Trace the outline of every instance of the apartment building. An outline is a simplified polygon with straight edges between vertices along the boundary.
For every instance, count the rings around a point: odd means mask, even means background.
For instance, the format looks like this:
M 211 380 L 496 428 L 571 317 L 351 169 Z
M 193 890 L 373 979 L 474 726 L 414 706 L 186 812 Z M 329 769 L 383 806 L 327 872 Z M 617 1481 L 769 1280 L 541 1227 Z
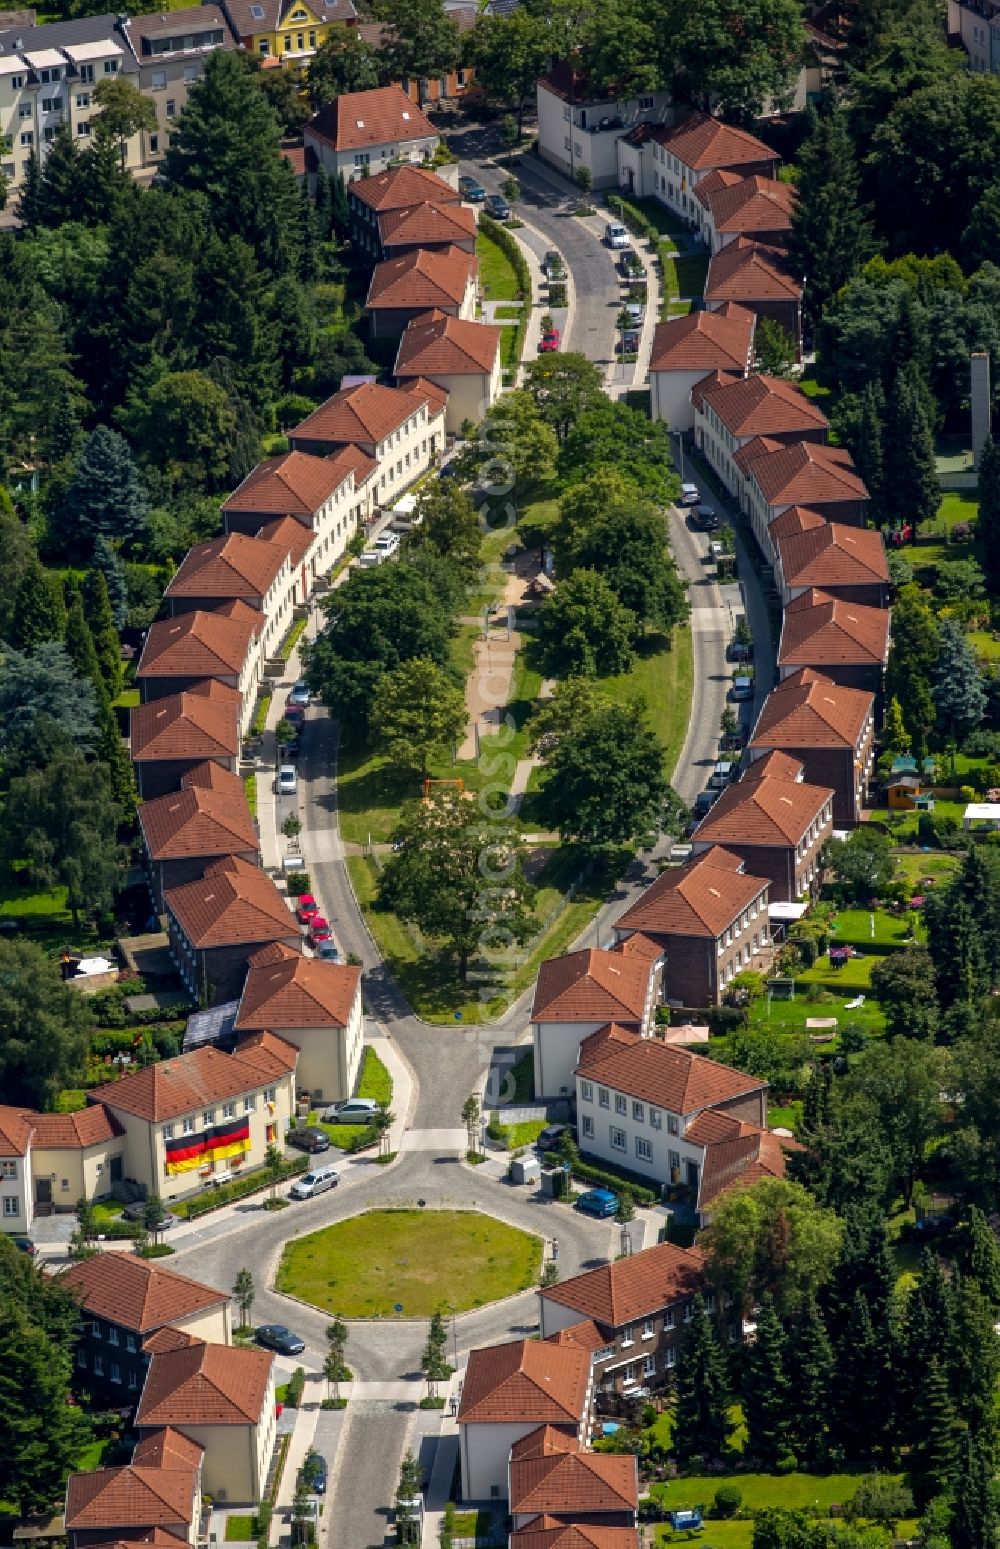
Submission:
M 501 326 L 463 319 L 434 310 L 411 321 L 402 335 L 394 367 L 394 375 L 401 386 L 426 382 L 445 395 L 445 432 L 457 436 L 466 421 L 480 423 L 502 392 Z
M 615 936 L 625 949 L 638 938 L 652 941 L 663 955 L 662 996 L 689 1008 L 702 1008 L 720 1004 L 725 988 L 742 969 L 760 967 L 769 948 L 768 915 L 770 881 L 766 875 L 753 875 L 744 858 L 723 847 L 711 847 L 682 866 L 665 870 L 615 924 Z M 623 1017 L 607 1018 L 623 1024 Z
M 834 520 L 817 523 L 811 518 L 806 522 L 798 521 L 799 531 L 780 529 L 773 545 L 775 580 L 785 608 L 799 596 L 817 589 L 835 599 L 876 609 L 883 609 L 888 602 L 889 576 L 883 538 L 880 532 L 848 525 Z
M 758 318 L 766 317 L 780 325 L 793 341 L 798 359 L 802 355 L 802 285 L 790 271 L 784 249 L 766 244 L 749 237 L 738 236 L 711 257 L 703 290 L 706 310 L 716 311 L 728 303 L 736 303 L 752 311 Z
M 121 26 L 137 66 L 136 86 L 153 103 L 158 117 L 156 129 L 138 134 L 138 158 L 142 168 L 154 165 L 162 159 L 168 146 L 171 129 L 186 105 L 189 92 L 203 74 L 205 57 L 219 49 L 232 50 L 237 44 L 224 10 L 220 6 L 204 5 L 166 13 L 156 13 L 123 19 Z
M 703 180 L 713 172 L 723 170 L 743 179 L 755 174 L 767 178 L 776 178 L 780 159 L 773 150 L 756 137 L 697 111 L 672 127 L 658 127 L 652 130 L 650 150 L 654 173 L 652 191 L 659 200 L 692 225 L 701 225 L 701 208 L 695 198 L 695 192 Z
M 870 495 L 847 450 L 800 439 L 788 446 L 773 436 L 756 436 L 733 454 L 733 461 L 743 478 L 742 503 L 761 551 L 767 555 L 772 547 L 769 532 L 772 522 L 791 506 L 804 506 L 830 521 L 861 528 L 866 524 Z
M 249 956 L 260 948 L 280 941 L 296 952 L 302 949 L 299 928 L 287 900 L 264 871 L 233 854 L 205 866 L 200 880 L 166 889 L 163 900 L 172 957 L 187 988 L 203 1004 L 216 1005 L 238 998 L 243 987 Z
M 795 201 L 794 187 L 771 178 L 758 175 L 740 178 L 722 171 L 716 171 L 698 185 L 694 203 L 700 208 L 699 229 L 702 238 L 713 254 L 742 237 L 779 247 L 786 243 L 790 232 Z
M 696 384 L 691 391 L 695 443 L 731 495 L 742 496 L 745 477 L 734 456 L 758 436 L 786 446 L 798 442 L 826 443 L 830 423 L 813 402 L 792 382 L 761 373 L 746 377 L 717 370 Z
M 588 169 L 593 189 L 618 186 L 618 141 L 641 124 L 670 124 L 673 114 L 670 92 L 658 91 L 621 96 L 612 91 L 596 90 L 588 83 L 585 73 L 564 59 L 537 82 L 538 150 L 542 158 L 574 181 L 580 167 Z
M 527 1542 L 531 1525 L 571 1518 L 576 1533 L 589 1526 L 599 1533 L 635 1531 L 638 1500 L 638 1470 L 635 1456 L 616 1456 L 585 1450 L 575 1438 L 570 1438 L 549 1427 L 541 1427 L 512 1446 L 508 1466 L 508 1499 L 513 1539 L 522 1531 Z
M 376 235 L 382 258 L 389 259 L 413 251 L 441 252 L 453 247 L 474 255 L 476 239 L 476 217 L 472 207 L 450 203 L 442 204 L 432 202 L 379 212 L 376 222 Z
M 666 421 L 672 430 L 689 431 L 694 428 L 695 414 L 691 399 L 692 389 L 713 372 L 727 373 L 735 378 L 749 376 L 753 362 L 753 343 L 756 320 L 752 312 L 736 304 L 728 303 L 715 312 L 699 311 L 659 323 L 655 330 L 650 357 L 651 419 Z
M 144 1542 L 170 1546 L 198 1544 L 201 1525 L 202 1449 L 186 1438 L 170 1432 L 166 1437 L 152 1438 L 149 1449 L 140 1442 L 129 1464 L 72 1474 L 67 1483 L 64 1518 L 68 1549 L 86 1549 L 98 1545 Z
M 958 40 L 965 49 L 970 69 L 982 73 L 1000 73 L 1000 7 L 995 0 L 948 0 L 947 15 L 947 28 L 950 41 Z
M 432 161 L 439 144 L 439 136 L 427 117 L 397 85 L 344 94 L 324 106 L 304 127 L 303 136 L 306 151 L 312 150 L 318 164 L 347 181 L 380 173 L 401 161 L 420 165 Z
M 351 243 L 363 249 L 375 259 L 384 257 L 379 229 L 379 218 L 390 213 L 409 212 L 428 205 L 457 217 L 472 217 L 471 231 L 474 238 L 475 226 L 473 211 L 463 206 L 456 186 L 443 175 L 450 167 L 438 172 L 408 163 L 349 183 L 347 191 Z
M 353 1095 L 363 1052 L 363 1012 L 361 988 L 361 967 L 309 958 L 279 942 L 252 953 L 234 1022 L 238 1034 L 273 1032 L 297 1049 L 296 1086 L 318 1104 L 337 1102 Z
M 866 690 L 843 687 L 809 668 L 802 668 L 783 680 L 767 697 L 748 745 L 752 771 L 755 763 L 775 749 L 800 762 L 806 782 L 833 789 L 833 821 L 839 826 L 861 822 L 874 766 L 875 696 Z
M 292 624 L 295 606 L 303 601 L 300 573 L 287 544 L 273 542 L 260 535 L 251 538 L 240 532 L 226 534 L 190 549 L 163 594 L 174 619 L 197 610 L 209 613 L 238 600 L 261 616 L 260 645 L 265 657 L 273 657 Z
M 241 778 L 213 762 L 205 762 L 183 776 L 178 790 L 141 802 L 138 812 L 145 850 L 147 874 L 155 911 L 163 911 L 165 891 L 200 878 L 208 862 L 235 855 L 254 867 L 260 865 L 260 842 L 256 823 L 251 813 Z
M 653 946 L 650 956 L 634 951 L 584 949 L 547 960 L 540 966 L 531 1013 L 534 1086 L 535 1099 L 571 1096 L 574 1090 L 574 1072 L 581 1039 L 609 1021 L 615 1021 L 649 1037 L 653 1031 L 662 977 L 662 954 Z
M 889 647 L 891 612 L 887 607 L 875 607 L 835 597 L 818 587 L 808 587 L 791 599 L 784 609 L 777 660 L 780 679 L 785 679 L 805 667 L 813 669 L 840 686 L 868 691 L 875 696 L 877 711 L 881 708 Z
M 719 845 L 743 859 L 753 874 L 770 880 L 770 901 L 792 902 L 815 895 L 819 888 L 821 850 L 833 831 L 833 788 L 805 783 L 801 762 L 777 751 L 752 764 L 737 784 L 726 789 L 693 834 L 693 851 L 699 855 Z
M 238 691 L 240 698 L 240 731 L 245 736 L 252 718 L 256 691 L 261 675 L 262 665 L 260 644 L 264 621 L 262 615 L 241 600 L 234 600 L 208 612 L 200 609 L 155 622 L 148 630 L 135 674 L 143 703 L 183 694 L 209 678 Z
M 9 1233 L 23 1234 L 29 1230 L 33 1217 L 31 1154 L 33 1132 L 31 1122 L 22 1111 L 16 1107 L 0 1106 L 0 1230 Z
M 356 446 L 377 464 L 376 505 L 382 507 L 390 506 L 402 492 L 433 465 L 445 446 L 445 392 L 422 379 L 394 388 L 368 381 L 337 392 L 289 433 L 291 449 L 322 456 L 346 447 Z
M 221 507 L 224 530 L 287 544 L 293 569 L 298 569 L 302 599 L 309 595 L 316 580 L 326 576 L 343 556 L 352 537 L 373 517 L 377 472 L 375 460 L 356 446 L 346 445 L 327 458 L 292 450 L 258 465 Z M 291 520 L 299 526 L 298 538 L 286 524 Z
M 189 689 L 133 707 L 130 713 L 130 756 L 140 796 L 145 800 L 176 790 L 184 777 L 208 761 L 218 765 L 224 771 L 235 773 L 239 762 L 241 697 L 238 689 L 213 678 L 196 680 Z
M 242 48 L 271 67 L 281 64 L 302 68 L 332 32 L 357 23 L 357 12 L 351 0 L 257 0 L 225 0 L 226 13 Z
M 365 306 L 369 315 L 373 337 L 398 336 L 412 321 L 433 310 L 447 316 L 470 321 L 475 320 L 479 293 L 479 259 L 452 245 L 439 252 L 418 249 L 377 264 L 372 274 Z

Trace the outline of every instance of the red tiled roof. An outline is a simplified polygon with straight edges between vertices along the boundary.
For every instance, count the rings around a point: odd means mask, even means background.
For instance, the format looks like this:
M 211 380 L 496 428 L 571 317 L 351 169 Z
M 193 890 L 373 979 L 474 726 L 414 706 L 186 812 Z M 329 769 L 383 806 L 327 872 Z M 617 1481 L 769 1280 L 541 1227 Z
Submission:
M 148 1122 L 165 1122 L 233 1098 L 254 1093 L 269 1083 L 271 1074 L 261 1067 L 262 1052 L 255 1050 L 227 1054 L 213 1046 L 201 1046 L 181 1055 L 157 1063 L 96 1088 L 91 1096 L 112 1108 L 133 1114 Z M 298 1051 L 276 1039 L 288 1052 L 285 1062 L 285 1071 L 294 1069 Z
M 266 948 L 252 956 L 235 1023 L 236 1029 L 296 1029 L 333 1026 L 346 1027 L 359 990 L 361 967 L 310 959 L 290 951 L 282 952 L 280 958 L 274 949 Z
M 193 946 L 200 949 L 229 945 L 254 945 L 298 936 L 298 927 L 285 899 L 262 870 L 236 857 L 228 857 L 206 867 L 202 879 L 165 890 L 165 902 Z
M 725 791 L 700 824 L 696 835 L 697 841 L 723 845 L 728 844 L 774 846 L 785 848 L 797 846 L 833 798 L 833 789 L 800 782 L 765 776 L 762 780 L 741 781 Z
M 585 1319 L 558 1330 L 546 1337 L 546 1342 L 562 1345 L 567 1344 L 587 1350 L 591 1355 L 604 1348 L 606 1341 L 592 1320 Z
M 692 1114 L 735 1097 L 763 1091 L 765 1083 L 675 1045 L 668 1045 L 657 1039 L 644 1039 L 628 1029 L 611 1023 L 583 1040 L 576 1072 L 580 1076 L 681 1115 Z
M 142 1260 L 130 1255 L 108 1252 L 70 1265 L 59 1277 L 61 1284 L 71 1289 L 86 1312 L 132 1331 L 144 1335 L 162 1326 L 228 1303 L 230 1299 L 228 1293 L 207 1286 L 154 1262 Z
M 344 94 L 324 106 L 305 126 L 304 135 L 323 141 L 339 151 L 357 150 L 427 138 L 437 139 L 437 132 L 426 116 L 396 84 L 381 88 Z
M 356 180 L 349 185 L 348 199 L 355 199 L 377 213 L 428 203 L 439 204 L 460 203 L 461 195 L 448 182 L 430 170 L 409 163 L 369 177 Z
M 239 676 L 253 640 L 261 627 L 260 616 L 250 619 L 241 615 L 227 616 L 221 610 L 213 612 L 197 610 L 176 617 L 154 622 L 148 632 L 136 673 L 136 677 L 184 677 Z
M 704 208 L 709 208 L 712 195 L 719 190 L 737 185 L 742 181 L 741 174 L 722 169 L 718 169 L 710 172 L 696 184 L 692 191 L 693 195 Z
M 831 522 L 807 531 L 779 539 L 777 546 L 783 579 L 789 587 L 869 586 L 873 584 L 887 584 L 889 578 L 883 539 L 880 532 Z
M 261 1418 L 270 1385 L 274 1356 L 265 1350 L 202 1343 L 184 1349 L 153 1354 L 134 1422 L 139 1427 L 170 1425 L 234 1425 L 256 1424 Z
M 779 159 L 772 149 L 753 136 L 700 112 L 669 128 L 657 128 L 653 137 L 689 168 L 700 171 L 718 167 L 734 167 Z
M 163 1427 L 140 1438 L 133 1451 L 132 1461 L 135 1465 L 154 1467 L 198 1467 L 203 1460 L 205 1449 L 200 1443 L 170 1427 Z
M 65 1524 L 68 1532 L 89 1532 L 123 1528 L 143 1528 L 190 1523 L 195 1513 L 198 1471 L 190 1466 L 170 1469 L 130 1465 L 71 1474 L 67 1486 Z
M 379 263 L 373 270 L 366 302 L 366 310 L 449 307 L 463 304 L 470 282 L 478 273 L 478 258 L 453 245 L 439 252 L 417 249 Z
M 611 1328 L 617 1328 L 686 1300 L 704 1289 L 704 1256 L 699 1249 L 684 1249 L 669 1243 L 662 1243 L 545 1288 L 539 1293 L 543 1298 L 578 1311 L 581 1315 Z
M 685 1138 L 706 1149 L 699 1195 L 699 1208 L 704 1209 L 730 1188 L 738 1185 L 750 1186 L 765 1177 L 783 1178 L 786 1172 L 785 1151 L 803 1149 L 796 1141 L 780 1138 L 768 1130 L 739 1120 L 730 1115 L 710 1111 L 700 1115 L 686 1131 Z
M 750 238 L 738 237 L 710 258 L 704 291 L 705 301 L 732 301 L 748 305 L 755 301 L 797 301 L 801 299 L 802 287 L 786 269 L 787 256 L 783 249 L 757 242 Z
M 572 1424 L 575 1430 L 583 1416 L 590 1379 L 591 1356 L 585 1350 L 570 1346 L 553 1346 L 540 1341 L 520 1340 L 510 1343 L 472 1350 L 469 1358 L 458 1417 L 459 1423 L 539 1423 Z
M 889 646 L 890 610 L 835 599 L 817 588 L 809 588 L 790 601 L 784 610 L 778 659 L 779 665 L 885 665 Z
M 708 404 L 734 437 L 750 437 L 829 430 L 829 421 L 795 383 L 758 373 L 745 379 L 740 378 L 709 387 L 701 392 L 702 401 Z
M 194 1345 L 204 1343 L 200 1337 L 172 1325 L 165 1325 L 144 1339 L 142 1343 L 142 1350 L 149 1354 L 188 1348 Z
M 754 174 L 731 187 L 719 189 L 710 196 L 709 207 L 717 233 L 790 230 L 796 190 L 790 185 Z
M 410 383 L 404 388 L 394 388 L 375 383 L 363 383 L 336 393 L 290 432 L 290 438 L 335 443 L 380 443 L 427 402 L 427 395 Z
M 638 1501 L 637 1459 L 633 1456 L 601 1454 L 581 1451 L 538 1458 L 511 1461 L 509 1507 L 511 1513 L 567 1513 L 573 1516 L 604 1512 L 636 1511 Z
M 350 470 L 339 464 L 338 459 L 327 459 L 296 451 L 292 451 L 258 464 L 223 505 L 222 511 L 252 512 L 270 516 L 298 516 L 310 520 L 324 503 L 350 476 Z
M 283 516 L 263 524 L 258 533 L 258 537 L 278 546 L 288 555 L 290 563 L 293 567 L 301 563 L 312 547 L 314 539 L 314 531 L 292 516 Z
M 475 236 L 476 224 L 474 212 L 468 206 L 430 202 L 386 211 L 377 217 L 379 235 L 383 247 L 389 248 L 407 246 L 425 247 L 466 242 Z
M 16 1107 L 2 1106 L 0 1110 L 0 1157 L 9 1158 L 22 1157 L 26 1155 L 32 1139 L 32 1126 L 24 1112 Z
M 32 1143 L 34 1148 L 48 1150 L 81 1150 L 105 1143 L 124 1134 L 123 1128 L 114 1117 L 98 1104 L 89 1104 L 84 1109 L 68 1114 L 42 1113 L 29 1115 L 33 1131 Z
M 790 445 L 776 444 L 763 437 L 757 455 L 751 455 L 751 443 L 743 448 L 737 456 L 748 459 L 748 467 L 741 466 L 757 484 L 768 505 L 803 505 L 809 507 L 831 502 L 860 501 L 869 499 L 867 488 L 856 470 L 849 453 L 842 449 L 809 442 L 797 442 Z
M 748 784 L 765 777 L 775 777 L 786 780 L 797 781 L 803 777 L 803 766 L 800 760 L 780 749 L 775 748 L 770 750 L 762 757 L 753 761 L 743 773 L 742 780 Z
M 550 1425 L 542 1425 L 518 1440 L 511 1446 L 510 1457 L 511 1462 L 577 1453 L 582 1449 L 577 1435 L 561 1431 Z M 558 1335 L 549 1336 L 549 1342 L 556 1342 Z M 603 1347 L 604 1341 L 602 1340 L 598 1348 Z
M 534 1022 L 593 1022 L 642 1020 L 649 991 L 651 968 L 649 961 L 594 949 L 584 949 L 547 960 L 540 966 L 530 1019 Z
M 698 370 L 706 373 L 715 369 L 732 370 L 742 376 L 747 371 L 756 320 L 753 313 L 733 304 L 728 304 L 717 312 L 699 311 L 656 324 L 649 370 Z
M 511 1534 L 510 1549 L 641 1549 L 637 1528 L 621 1527 L 607 1527 L 592 1523 L 572 1523 L 561 1517 L 544 1514 L 532 1519 L 527 1525 Z
M 208 786 L 195 785 L 142 803 L 139 808 L 139 820 L 150 859 L 161 860 L 226 855 L 250 851 L 259 853 L 260 843 L 241 780 L 233 776 L 237 789 L 221 790 Z
M 783 681 L 767 698 L 751 737 L 751 747 L 829 747 L 854 749 L 858 747 L 865 727 L 871 718 L 874 702 L 874 694 L 859 689 L 843 687 L 807 669 Z
M 173 597 L 216 597 L 263 598 L 281 571 L 286 559 L 286 551 L 260 538 L 234 532 L 195 546 L 189 550 L 166 590 L 166 595 Z
M 723 849 L 714 848 L 676 868 L 667 868 L 617 921 L 617 927 L 655 935 L 675 935 L 718 938 L 768 886 L 766 879 L 747 874 L 742 860 Z
M 709 395 L 720 388 L 746 380 L 741 374 L 717 369 L 697 381 L 692 388 L 690 396 L 693 406 L 697 409 L 701 410 Z
M 475 375 L 492 373 L 499 353 L 501 330 L 499 326 L 437 313 L 427 319 L 417 318 L 409 323 L 401 339 L 394 369 L 397 378 L 423 377 L 431 373 L 447 375 Z
M 826 519 L 818 512 L 802 506 L 796 505 L 785 508 L 768 526 L 768 537 L 773 547 L 779 538 L 787 535 L 807 531 L 826 524 Z
M 133 762 L 143 762 L 223 758 L 230 759 L 239 752 L 238 720 L 241 695 L 235 687 L 210 679 L 179 694 L 169 696 L 134 707 L 130 715 L 130 755 Z

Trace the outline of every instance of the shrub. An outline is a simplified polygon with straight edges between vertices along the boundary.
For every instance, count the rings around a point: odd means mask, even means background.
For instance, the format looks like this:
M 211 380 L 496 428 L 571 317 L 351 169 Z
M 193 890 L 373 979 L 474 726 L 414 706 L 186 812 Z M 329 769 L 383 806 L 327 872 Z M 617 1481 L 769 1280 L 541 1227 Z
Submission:
M 232 1182 L 179 1203 L 172 1207 L 182 1218 L 193 1219 L 232 1202 L 245 1198 L 270 1186 L 272 1179 L 265 1169 L 259 1168 Z M 284 1163 L 280 1173 L 274 1181 L 279 1183 L 307 1170 L 311 1164 L 309 1157 L 302 1157 Z
M 573 1176 L 581 1181 L 619 1191 L 627 1185 L 635 1203 L 646 1205 L 656 1203 L 657 1193 L 641 1183 L 635 1182 L 629 1174 L 610 1171 L 580 1160 L 573 1163 L 572 1170 Z
M 777 1460 L 775 1466 L 775 1472 L 780 1475 L 786 1475 L 796 1471 L 798 1468 L 798 1458 L 793 1452 L 789 1451 L 780 1455 Z
M 175 1249 L 167 1243 L 156 1243 L 143 1246 L 136 1249 L 137 1256 L 145 1260 L 156 1259 L 174 1255 Z
M 723 1484 L 716 1490 L 714 1498 L 715 1507 L 720 1516 L 725 1517 L 734 1516 L 742 1504 L 742 1493 L 738 1486 L 731 1484 Z
M 352 1138 L 345 1150 L 351 1155 L 376 1145 L 378 1141 L 378 1130 L 371 1126 L 366 1126 L 364 1130 Z
M 496 1113 L 492 1113 L 487 1125 L 487 1137 L 496 1143 L 506 1147 L 509 1143 L 509 1136 L 507 1127 L 500 1120 Z
M 310 874 L 304 871 L 289 873 L 287 880 L 288 895 L 296 897 L 311 894 L 312 889 Z
M 306 1374 L 304 1368 L 296 1367 L 286 1387 L 285 1407 L 292 1408 L 300 1407 L 306 1379 Z

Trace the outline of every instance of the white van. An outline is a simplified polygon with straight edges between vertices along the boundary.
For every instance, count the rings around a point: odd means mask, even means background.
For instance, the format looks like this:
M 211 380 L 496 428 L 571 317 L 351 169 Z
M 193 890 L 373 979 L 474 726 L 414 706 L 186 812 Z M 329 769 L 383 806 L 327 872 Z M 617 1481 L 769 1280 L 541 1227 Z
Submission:
M 305 1199 L 313 1197 L 337 1186 L 339 1178 L 335 1168 L 329 1166 L 311 1170 L 295 1181 L 290 1190 L 290 1197 L 294 1199 Z

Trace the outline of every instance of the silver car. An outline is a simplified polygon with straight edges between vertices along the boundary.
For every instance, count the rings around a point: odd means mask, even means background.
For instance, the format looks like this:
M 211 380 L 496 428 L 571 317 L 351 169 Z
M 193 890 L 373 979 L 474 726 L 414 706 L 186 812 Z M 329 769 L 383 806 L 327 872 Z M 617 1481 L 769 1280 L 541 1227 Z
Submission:
M 322 1121 L 331 1124 L 367 1124 L 378 1111 L 378 1103 L 372 1099 L 352 1098 L 332 1105 L 321 1114 Z

